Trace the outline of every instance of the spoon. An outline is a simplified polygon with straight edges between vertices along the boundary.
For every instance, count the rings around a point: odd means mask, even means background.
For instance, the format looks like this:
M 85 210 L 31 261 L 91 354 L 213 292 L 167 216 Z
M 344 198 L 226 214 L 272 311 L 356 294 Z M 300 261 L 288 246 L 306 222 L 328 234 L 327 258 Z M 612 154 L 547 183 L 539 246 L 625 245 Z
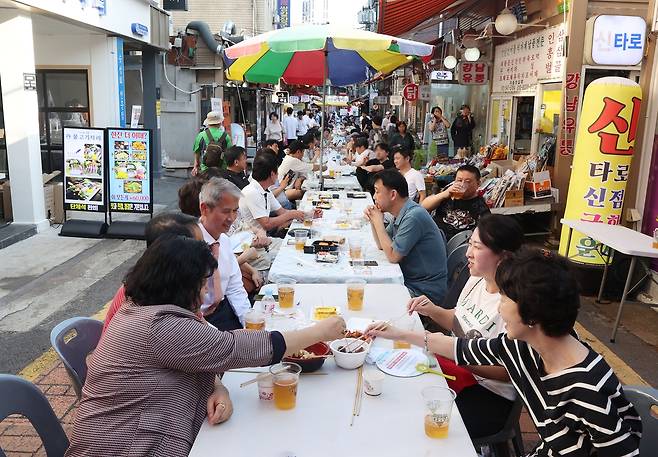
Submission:
M 456 377 L 451 375 L 447 375 L 438 371 L 431 369 L 427 364 L 419 363 L 416 366 L 416 370 L 423 373 L 430 373 L 438 375 L 450 380 L 455 381 Z

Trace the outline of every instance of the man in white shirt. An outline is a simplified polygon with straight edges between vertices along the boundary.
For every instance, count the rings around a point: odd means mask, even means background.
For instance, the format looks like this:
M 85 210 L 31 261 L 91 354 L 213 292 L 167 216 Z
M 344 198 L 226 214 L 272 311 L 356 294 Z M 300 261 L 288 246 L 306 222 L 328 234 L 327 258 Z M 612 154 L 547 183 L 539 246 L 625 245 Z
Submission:
M 300 110 L 300 111 L 297 112 L 297 138 L 301 140 L 302 137 L 307 133 L 309 128 L 307 123 L 305 122 L 304 117 L 304 112 Z
M 297 132 L 298 120 L 293 114 L 293 109 L 289 106 L 286 110 L 286 114 L 282 121 L 285 137 L 288 143 L 297 139 Z
M 409 199 L 421 203 L 426 197 L 426 188 L 424 178 L 422 174 L 411 166 L 411 161 L 413 158 L 413 153 L 405 149 L 398 147 L 394 148 L 394 163 L 399 172 L 407 179 Z
M 287 226 L 293 219 L 302 220 L 305 214 L 301 211 L 284 209 L 269 189 L 277 181 L 277 160 L 272 154 L 263 153 L 256 156 L 253 163 L 252 182 L 243 189 L 239 204 L 241 214 L 245 219 L 255 221 L 269 233 L 273 233 Z M 275 213 L 274 218 L 269 215 Z
M 355 153 L 353 165 L 357 166 L 363 166 L 369 161 L 376 157 L 375 153 L 370 149 L 368 147 L 368 139 L 364 137 L 358 137 L 353 141 L 354 147 L 354 153 Z
M 230 239 L 226 234 L 237 217 L 238 211 L 238 206 L 241 195 L 240 189 L 236 185 L 225 179 L 214 177 L 204 184 L 199 195 L 199 203 L 201 215 L 199 223 L 203 238 L 207 242 L 218 262 L 218 268 L 208 280 L 207 291 L 201 306 L 201 311 L 207 321 L 221 330 L 231 330 L 244 327 L 244 316 L 251 307 L 247 294 L 243 284 L 241 271 L 233 251 Z
M 310 109 L 306 109 L 303 117 L 303 121 L 307 129 L 307 131 L 312 128 L 317 126 L 316 122 L 315 121 L 312 116 L 312 113 Z
M 319 169 L 319 164 L 315 164 L 303 161 L 304 153 L 304 145 L 298 141 L 290 143 L 287 153 L 278 169 L 278 179 L 281 183 L 289 173 L 289 183 L 287 187 L 286 194 L 290 201 L 302 199 L 304 193 L 301 189 L 301 185 L 303 180 L 307 179 L 309 174 Z

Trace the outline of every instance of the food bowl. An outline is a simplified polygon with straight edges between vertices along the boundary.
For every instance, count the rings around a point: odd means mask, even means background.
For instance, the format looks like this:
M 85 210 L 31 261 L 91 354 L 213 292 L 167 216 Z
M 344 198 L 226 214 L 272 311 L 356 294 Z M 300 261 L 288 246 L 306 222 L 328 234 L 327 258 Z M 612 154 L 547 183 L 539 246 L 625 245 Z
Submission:
M 288 356 L 289 357 L 284 357 L 283 361 L 296 363 L 301 366 L 303 373 L 310 373 L 319 370 L 325 361 L 325 357 L 300 358 Z M 330 353 L 329 346 L 322 342 L 320 342 L 306 348 L 305 350 L 314 354 L 317 356 L 324 356 Z
M 363 365 L 364 363 L 370 348 L 370 343 L 356 338 L 341 338 L 330 343 L 330 347 L 332 351 L 337 366 L 346 369 L 355 369 Z M 360 352 L 349 353 L 343 352 L 339 349 L 348 346 L 350 350 L 355 348 L 361 344 L 363 345 L 357 350 Z

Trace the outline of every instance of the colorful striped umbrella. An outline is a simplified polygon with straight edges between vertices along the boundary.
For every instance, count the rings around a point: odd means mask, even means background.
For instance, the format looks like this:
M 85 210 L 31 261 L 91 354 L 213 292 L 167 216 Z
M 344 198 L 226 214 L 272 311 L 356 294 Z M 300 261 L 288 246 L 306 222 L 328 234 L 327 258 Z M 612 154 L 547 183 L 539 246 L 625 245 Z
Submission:
M 430 61 L 434 46 L 361 30 L 357 30 L 331 25 L 309 25 L 285 28 L 271 31 L 246 40 L 228 48 L 224 52 L 227 79 L 259 83 L 278 84 L 281 78 L 287 84 L 323 86 L 327 75 L 331 85 L 343 86 L 367 80 L 378 72 L 388 73 L 416 58 Z

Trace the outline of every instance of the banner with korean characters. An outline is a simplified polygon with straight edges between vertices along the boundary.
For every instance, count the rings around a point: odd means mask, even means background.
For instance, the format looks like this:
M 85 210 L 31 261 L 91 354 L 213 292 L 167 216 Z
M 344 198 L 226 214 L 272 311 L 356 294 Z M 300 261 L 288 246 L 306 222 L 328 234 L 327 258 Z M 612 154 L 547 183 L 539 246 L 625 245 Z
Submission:
M 630 79 L 618 77 L 604 77 L 596 80 L 589 84 L 585 92 L 576 138 L 573 165 L 564 218 L 615 225 L 621 224 L 623 203 L 631 163 L 633 155 L 642 98 L 642 92 L 640 86 Z M 565 225 L 562 231 L 560 246 L 560 252 L 575 262 L 592 265 L 603 265 L 607 252 L 594 240 L 574 230 L 571 241 L 571 245 L 567 247 L 568 229 Z
M 107 128 L 109 167 L 109 208 L 111 212 L 152 213 L 153 209 L 152 171 L 151 167 L 152 147 L 152 130 L 140 129 Z
M 105 183 L 105 130 L 93 128 L 75 128 L 65 127 L 63 131 L 64 209 L 69 210 L 95 212 L 105 212 L 106 208 Z
M 482 85 L 487 83 L 489 79 L 489 72 L 488 65 L 483 62 L 460 62 L 457 68 L 458 80 L 459 84 L 464 85 Z
M 564 54 L 564 42 L 565 34 L 563 25 L 559 25 L 523 37 L 501 45 L 496 46 L 492 87 L 492 93 L 510 93 L 528 91 L 533 91 L 539 80 L 559 80 L 563 78 Z

